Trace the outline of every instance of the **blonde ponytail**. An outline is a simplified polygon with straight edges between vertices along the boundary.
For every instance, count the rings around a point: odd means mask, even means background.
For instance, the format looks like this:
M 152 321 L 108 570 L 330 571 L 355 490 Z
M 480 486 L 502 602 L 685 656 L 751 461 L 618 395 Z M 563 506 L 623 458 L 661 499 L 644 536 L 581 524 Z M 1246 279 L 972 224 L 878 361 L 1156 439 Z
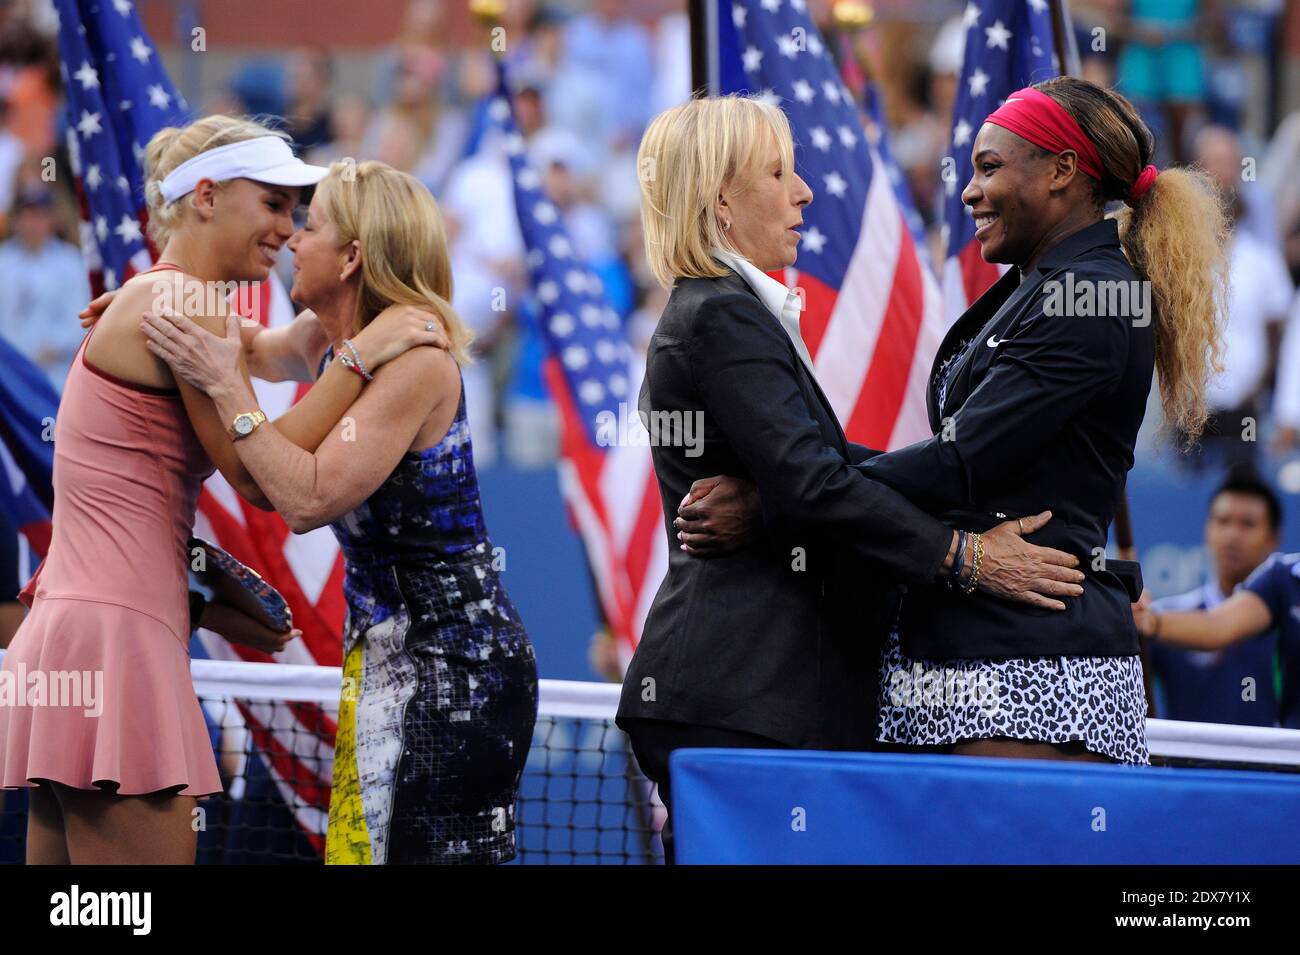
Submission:
M 1222 317 L 1225 313 L 1229 285 L 1227 247 L 1229 233 L 1228 216 L 1216 187 L 1206 172 L 1190 168 L 1169 168 L 1160 173 L 1148 194 L 1136 206 L 1118 213 L 1121 243 L 1134 269 L 1151 283 L 1155 322 L 1157 376 L 1166 423 L 1186 434 L 1190 444 L 1200 436 L 1207 418 L 1206 388 L 1211 377 L 1222 371 L 1223 338 Z
M 1160 397 L 1166 425 L 1185 434 L 1190 445 L 1200 436 L 1208 416 L 1206 389 L 1211 375 L 1222 371 L 1222 317 L 1227 304 L 1229 220 L 1223 200 L 1209 176 L 1195 168 L 1173 167 L 1162 170 L 1146 194 L 1117 215 L 1122 247 L 1132 267 L 1152 285 L 1156 367 Z M 1126 200 L 1143 169 L 1153 161 L 1154 137 L 1130 102 L 1114 91 L 1074 77 L 1058 77 L 1035 85 L 1071 114 L 1100 151 L 1104 176 L 1096 185 L 1095 202 L 1103 210 L 1110 201 Z

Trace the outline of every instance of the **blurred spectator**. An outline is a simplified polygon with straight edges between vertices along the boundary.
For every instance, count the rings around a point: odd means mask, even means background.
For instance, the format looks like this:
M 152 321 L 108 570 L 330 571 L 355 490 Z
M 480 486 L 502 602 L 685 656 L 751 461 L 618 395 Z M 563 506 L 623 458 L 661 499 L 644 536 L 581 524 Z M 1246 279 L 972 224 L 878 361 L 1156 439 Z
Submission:
M 229 95 L 234 98 L 234 108 L 230 112 L 255 116 L 282 117 L 287 113 L 288 104 L 286 72 L 282 62 L 266 59 L 260 59 L 244 63 L 230 80 Z
M 1300 293 L 1296 293 L 1279 352 L 1277 377 L 1274 399 L 1275 448 L 1281 452 L 1286 453 L 1300 448 Z
M 613 222 L 606 210 L 592 201 L 590 182 L 596 171 L 595 158 L 585 142 L 567 130 L 548 127 L 537 132 L 529 141 L 529 158 L 532 165 L 542 176 L 543 189 L 558 209 L 578 254 L 598 271 L 609 261 L 616 258 Z
M 404 172 L 413 172 L 419 158 L 420 140 L 418 124 L 410 115 L 395 109 L 388 109 L 379 114 L 368 128 L 363 149 L 366 158 L 374 158 Z
M 609 149 L 614 142 L 612 114 L 619 110 L 622 63 L 605 74 L 572 56 L 567 48 L 564 15 L 556 10 L 541 6 L 531 23 L 527 42 L 514 67 L 540 91 L 547 122 L 581 136 L 602 151 Z M 648 102 L 649 80 L 639 95 Z
M 448 225 L 453 276 L 453 306 L 475 333 L 474 353 L 478 363 L 464 370 L 464 385 L 477 466 L 489 467 L 497 458 L 496 393 L 497 347 L 528 285 L 523 266 L 523 244 L 515 212 L 512 181 L 503 148 L 496 136 L 487 137 L 478 151 L 455 166 L 440 201 Z
M 1280 124 L 1259 165 L 1259 182 L 1273 198 L 1278 232 L 1283 242 L 1284 254 L 1294 282 L 1300 283 L 1300 176 L 1295 175 L 1300 166 L 1300 109 L 1290 115 Z
M 1262 237 L 1271 230 L 1258 222 L 1252 230 L 1241 177 L 1241 150 L 1234 133 L 1220 127 L 1206 127 L 1196 139 L 1197 162 L 1215 177 L 1232 211 L 1233 231 L 1230 264 L 1231 287 L 1224 324 L 1223 372 L 1212 380 L 1206 395 L 1212 413 L 1199 449 L 1183 459 L 1197 468 L 1221 456 L 1226 465 L 1253 464 L 1258 440 L 1243 437 L 1247 418 L 1254 420 L 1255 437 L 1260 437 L 1261 392 L 1271 376 L 1270 338 L 1281 330 L 1274 325 L 1285 319 L 1292 294 L 1290 279 L 1276 242 Z
M 1165 719 L 1266 726 L 1277 726 L 1280 706 L 1275 688 L 1274 669 L 1279 640 L 1276 631 L 1271 630 L 1218 651 L 1186 650 L 1156 641 L 1151 644 L 1151 655 L 1160 689 L 1158 715 Z M 1223 602 L 1279 546 L 1282 516 L 1281 505 L 1274 491 L 1252 474 L 1245 472 L 1229 476 L 1212 497 L 1205 525 L 1205 545 L 1212 559 L 1212 575 L 1202 586 L 1190 592 L 1156 601 L 1156 610 L 1208 610 Z M 1253 694 L 1246 691 L 1247 685 L 1253 685 Z
M 1274 199 L 1265 183 L 1246 178 L 1246 163 L 1242 145 L 1237 133 L 1225 127 L 1212 125 L 1201 129 L 1194 138 L 1193 161 L 1213 177 L 1227 202 L 1234 208 L 1234 230 L 1248 232 L 1255 238 L 1279 251 L 1279 232 Z
M 392 100 L 376 119 L 366 137 L 369 149 L 367 154 L 417 176 L 435 193 L 439 192 L 461 154 L 468 134 L 468 122 L 464 110 L 451 106 L 441 94 L 447 84 L 446 61 L 424 49 L 408 49 L 402 54 L 396 74 Z
M 951 120 L 955 103 L 958 83 L 964 58 L 964 49 L 967 32 L 963 17 L 955 16 L 946 20 L 939 28 L 929 49 L 927 62 L 929 73 L 929 100 L 938 120 L 946 126 Z
M 24 161 L 27 154 L 26 147 L 22 140 L 9 129 L 7 123 L 9 99 L 13 76 L 12 72 L 0 67 L 0 221 L 4 221 L 12 210 L 18 172 Z
M 1185 136 L 1201 113 L 1207 93 L 1206 55 L 1202 40 L 1215 13 L 1212 0 L 1132 0 L 1129 19 L 1123 28 L 1127 41 L 1119 58 L 1117 87 L 1127 96 L 1142 106 L 1154 109 L 1164 121 L 1158 124 L 1168 133 L 1159 140 L 1161 146 L 1170 150 L 1175 161 L 1185 161 Z
M 402 70 L 410 69 L 423 75 L 435 75 L 441 78 L 446 72 L 441 37 L 443 25 L 443 5 L 440 0 L 409 0 L 395 43 L 380 55 L 376 87 L 377 101 L 382 103 L 397 99 Z
M 590 11 L 574 17 L 565 28 L 564 39 L 568 62 L 601 78 L 596 88 L 603 93 L 604 119 L 602 126 L 607 140 L 616 150 L 635 146 L 650 118 L 650 96 L 654 86 L 653 63 L 649 32 L 640 23 L 625 15 L 626 5 L 615 0 L 592 0 Z
M 6 74 L 0 81 L 8 107 L 5 127 L 24 144 L 28 157 L 51 155 L 56 147 L 56 118 L 60 104 L 59 91 L 61 87 L 57 46 L 53 38 L 42 33 L 25 19 L 9 19 L 0 31 L 0 70 Z
M 382 107 L 364 138 L 366 157 L 379 159 L 378 150 L 387 149 L 393 158 L 383 160 L 417 176 L 436 196 L 442 193 L 456 163 L 466 153 L 473 129 L 471 119 L 478 101 L 495 81 L 485 46 L 454 52 L 447 47 L 444 4 L 438 0 L 410 0 L 395 42 L 380 55 L 376 100 Z
M 332 126 L 333 116 L 330 99 L 333 79 L 333 62 L 327 49 L 310 48 L 297 51 L 291 71 L 287 130 L 301 150 L 308 150 L 330 142 L 335 138 Z
M 41 368 L 60 393 L 69 368 L 83 335 L 76 316 L 90 298 L 87 273 L 78 248 L 56 237 L 57 223 L 54 193 L 43 187 L 29 187 L 19 195 L 14 210 L 14 236 L 0 246 L 0 317 L 0 334 Z
M 330 120 L 331 139 L 317 146 L 305 155 L 305 160 L 313 164 L 327 165 L 335 160 L 347 157 L 358 159 L 367 158 L 362 152 L 365 133 L 370 119 L 371 106 L 365 98 L 357 95 L 345 94 L 336 98 L 331 107 Z
M 651 116 L 685 102 L 691 95 L 690 47 L 689 18 L 685 13 L 668 13 L 658 23 L 655 39 L 655 62 L 650 109 Z

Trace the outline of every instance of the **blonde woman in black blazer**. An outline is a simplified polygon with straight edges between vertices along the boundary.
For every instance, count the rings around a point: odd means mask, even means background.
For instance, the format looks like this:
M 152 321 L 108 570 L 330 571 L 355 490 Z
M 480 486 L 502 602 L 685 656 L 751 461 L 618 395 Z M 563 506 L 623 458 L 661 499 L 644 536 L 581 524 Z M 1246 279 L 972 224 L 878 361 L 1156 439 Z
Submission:
M 672 294 L 651 341 L 640 402 L 643 414 L 695 415 L 703 427 L 702 445 L 662 442 L 652 448 L 670 545 L 680 544 L 673 522 L 679 504 L 697 479 L 726 473 L 752 480 L 766 522 L 730 553 L 703 561 L 672 545 L 668 567 L 625 680 L 617 721 L 629 734 L 640 765 L 669 801 L 668 755 L 681 746 L 743 746 L 866 749 L 873 741 L 875 671 L 892 609 L 892 584 L 928 585 L 945 577 L 958 560 L 956 531 L 851 466 L 872 452 L 848 443 L 812 372 L 798 329 L 798 298 L 764 273 L 794 263 L 803 209 L 813 195 L 794 171 L 789 128 L 780 110 L 747 98 L 694 99 L 656 118 L 641 145 L 643 224 L 651 266 Z M 993 593 L 1051 608 L 1079 592 L 1074 557 L 1022 542 L 1016 521 L 987 534 L 981 585 Z M 1038 514 L 1024 523 L 1028 533 L 1048 519 Z

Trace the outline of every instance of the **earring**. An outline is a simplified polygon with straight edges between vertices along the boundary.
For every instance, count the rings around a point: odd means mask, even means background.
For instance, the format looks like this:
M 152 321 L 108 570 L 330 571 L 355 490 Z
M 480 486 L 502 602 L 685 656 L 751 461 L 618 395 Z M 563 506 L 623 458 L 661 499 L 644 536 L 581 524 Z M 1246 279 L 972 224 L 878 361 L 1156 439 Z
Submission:
M 726 220 L 723 224 L 724 231 L 728 231 L 731 227 L 731 222 Z

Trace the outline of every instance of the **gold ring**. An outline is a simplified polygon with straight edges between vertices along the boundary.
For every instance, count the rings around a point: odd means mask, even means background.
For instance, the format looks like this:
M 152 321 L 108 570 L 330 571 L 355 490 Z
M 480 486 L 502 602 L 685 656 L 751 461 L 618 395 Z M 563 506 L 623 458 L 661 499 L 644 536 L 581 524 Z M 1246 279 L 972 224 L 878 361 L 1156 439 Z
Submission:
M 1021 518 L 1017 518 L 1019 532 L 1023 537 L 1023 523 Z

